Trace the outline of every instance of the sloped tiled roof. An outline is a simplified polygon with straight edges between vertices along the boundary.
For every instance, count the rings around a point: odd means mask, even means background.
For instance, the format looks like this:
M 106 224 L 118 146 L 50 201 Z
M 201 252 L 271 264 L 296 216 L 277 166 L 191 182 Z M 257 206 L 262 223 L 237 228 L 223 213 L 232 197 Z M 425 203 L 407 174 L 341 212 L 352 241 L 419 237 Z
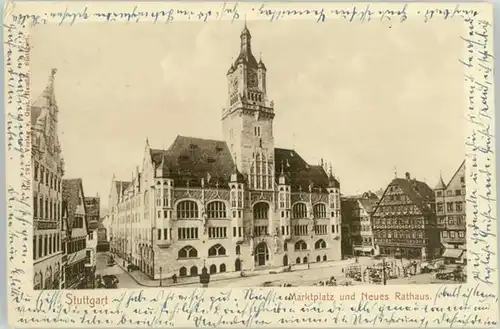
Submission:
M 196 186 L 201 184 L 202 177 L 208 185 L 214 185 L 217 181 L 220 186 L 226 186 L 229 180 L 234 167 L 234 163 L 226 143 L 224 141 L 178 136 L 168 150 L 151 149 L 151 157 L 157 169 L 160 165 L 163 170 L 163 177 L 174 178 L 177 186 L 185 186 L 189 180 L 190 186 Z
M 394 178 L 390 185 L 398 185 L 414 204 L 421 207 L 423 209 L 427 209 L 427 203 L 434 201 L 434 192 L 426 183 L 413 179 Z
M 276 178 L 278 179 L 281 172 L 281 167 L 283 163 L 284 173 L 288 178 L 291 184 L 292 190 L 296 190 L 300 187 L 303 191 L 307 191 L 308 187 L 312 183 L 314 188 L 320 188 L 325 189 L 329 187 L 329 178 L 322 166 L 316 165 L 309 165 L 298 153 L 293 150 L 287 149 L 275 148 L 275 160 Z
M 378 201 L 379 200 L 372 199 L 368 199 L 360 198 L 359 201 L 365 210 L 370 214 L 372 213 L 375 208 Z
M 78 203 L 78 191 L 81 190 L 82 198 L 84 195 L 82 179 L 77 179 L 63 179 L 62 184 L 62 197 L 63 201 L 65 201 L 67 209 L 68 227 L 72 229 L 75 214 Z M 82 205 L 85 207 L 85 204 Z
M 212 185 L 218 182 L 219 186 L 227 186 L 235 167 L 230 151 L 225 141 L 178 136 L 168 150 L 150 149 L 152 160 L 156 168 L 162 167 L 163 177 L 174 178 L 176 186 L 185 186 L 188 180 L 191 187 L 201 185 L 201 179 L 205 179 L 205 184 Z M 278 181 L 282 166 L 286 176 L 291 183 L 292 189 L 297 190 L 300 186 L 303 191 L 307 191 L 311 182 L 315 189 L 321 188 L 326 189 L 330 183 L 328 176 L 322 166 L 309 165 L 293 150 L 275 148 L 275 159 L 276 181 Z

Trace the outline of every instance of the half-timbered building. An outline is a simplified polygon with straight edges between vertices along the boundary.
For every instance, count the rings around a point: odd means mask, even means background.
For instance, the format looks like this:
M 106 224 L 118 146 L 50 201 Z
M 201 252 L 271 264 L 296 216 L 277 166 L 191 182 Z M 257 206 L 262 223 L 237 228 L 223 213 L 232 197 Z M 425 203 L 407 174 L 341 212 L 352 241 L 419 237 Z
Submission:
M 425 183 L 411 178 L 408 172 L 405 178 L 395 178 L 387 187 L 380 201 L 374 211 L 372 217 L 374 240 L 377 252 L 383 255 L 413 259 L 432 259 L 440 254 L 439 232 L 437 226 L 434 208 L 435 204 L 434 191 Z

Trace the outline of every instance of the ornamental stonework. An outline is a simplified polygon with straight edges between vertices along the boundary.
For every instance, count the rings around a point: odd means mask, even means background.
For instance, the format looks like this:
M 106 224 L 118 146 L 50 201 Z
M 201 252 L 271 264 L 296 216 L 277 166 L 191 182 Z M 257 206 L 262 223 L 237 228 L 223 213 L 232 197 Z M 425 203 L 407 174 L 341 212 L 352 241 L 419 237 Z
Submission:
M 291 202 L 292 204 L 299 201 L 305 202 L 309 202 L 309 197 L 308 193 L 298 192 L 300 193 L 292 193 L 291 196 Z
M 266 192 L 262 191 L 260 192 L 250 192 L 250 198 L 251 204 L 253 204 L 259 201 L 265 201 L 272 202 L 273 200 L 273 192 Z

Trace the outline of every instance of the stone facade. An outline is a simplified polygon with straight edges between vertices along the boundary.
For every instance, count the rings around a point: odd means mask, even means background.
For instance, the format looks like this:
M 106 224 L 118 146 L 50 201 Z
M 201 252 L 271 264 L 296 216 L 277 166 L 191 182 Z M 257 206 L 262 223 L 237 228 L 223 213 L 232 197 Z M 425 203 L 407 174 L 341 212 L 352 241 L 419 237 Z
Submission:
M 443 257 L 452 262 L 466 262 L 466 203 L 465 160 L 446 185 L 441 178 L 435 189 L 436 207 L 436 212 L 438 220 L 437 224 L 440 229 L 441 242 L 443 251 Z
M 62 230 L 61 226 L 62 216 L 62 181 L 64 164 L 58 137 L 58 108 L 54 92 L 54 82 L 56 70 L 52 69 L 49 81 L 43 93 L 31 106 L 32 144 L 33 198 L 33 241 L 34 289 L 60 289 L 64 284 L 62 277 L 62 259 L 61 240 Z
M 405 178 L 396 178 L 389 184 L 372 216 L 372 222 L 376 248 L 379 254 L 407 258 L 416 258 L 424 260 L 438 257 L 440 253 L 439 236 L 434 208 L 435 204 L 434 191 L 425 183 L 411 178 L 408 172 Z
M 137 166 L 130 181 L 119 181 L 113 177 L 109 197 L 110 235 L 111 251 L 137 266 L 144 272 L 157 279 L 175 274 L 179 276 L 193 276 L 199 274 L 205 265 L 211 274 L 224 272 L 288 266 L 293 264 L 339 260 L 341 256 L 340 243 L 340 185 L 329 169 L 328 175 L 324 165 L 309 165 L 293 150 L 275 148 L 273 135 L 274 103 L 267 98 L 266 67 L 262 61 L 257 62 L 251 51 L 251 36 L 246 26 L 241 34 L 240 54 L 227 73 L 229 94 L 227 106 L 222 112 L 223 141 L 178 136 L 168 150 L 153 149 L 146 140 L 141 171 Z

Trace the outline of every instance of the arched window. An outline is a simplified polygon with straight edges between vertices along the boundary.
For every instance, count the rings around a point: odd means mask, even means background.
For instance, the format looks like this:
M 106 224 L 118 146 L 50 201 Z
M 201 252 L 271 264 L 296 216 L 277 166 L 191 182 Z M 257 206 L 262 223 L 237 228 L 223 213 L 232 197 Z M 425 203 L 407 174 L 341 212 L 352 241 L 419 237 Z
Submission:
M 207 213 L 207 217 L 211 219 L 216 219 L 227 218 L 226 212 L 226 208 L 224 202 L 220 201 L 215 201 L 208 203 L 206 213 Z
M 241 249 L 239 245 L 237 245 L 235 249 L 235 251 L 236 255 L 240 255 L 241 253 Z
M 295 249 L 295 251 L 306 250 L 307 250 L 307 245 L 305 241 L 301 240 L 300 240 L 296 242 L 294 247 Z
M 316 262 L 320 262 L 321 260 L 321 256 L 318 255 L 316 258 Z
M 323 257 L 323 261 L 327 261 L 327 257 L 325 254 Z
M 208 256 L 210 257 L 217 256 L 221 256 L 226 255 L 226 250 L 222 245 L 218 244 L 217 244 L 213 246 L 208 250 Z
M 303 258 L 303 263 L 308 263 L 308 258 L 306 257 Z
M 217 266 L 213 264 L 212 264 L 209 269 L 210 274 L 215 274 L 217 271 Z
M 299 257 L 296 258 L 296 263 L 299 264 L 301 263 L 301 258 Z
M 305 203 L 297 203 L 293 205 L 292 214 L 293 212 L 293 218 L 307 218 L 307 207 Z
M 325 249 L 326 247 L 326 243 L 323 239 L 319 239 L 319 240 L 315 242 L 315 249 Z
M 254 215 L 254 219 L 268 219 L 269 211 L 269 206 L 267 203 L 263 202 L 258 202 L 260 203 L 255 204 L 253 210 Z
M 187 200 L 186 201 L 182 201 L 177 204 L 177 219 L 194 219 L 198 218 L 198 207 L 195 201 Z
M 196 266 L 192 266 L 190 269 L 190 276 L 197 276 L 198 274 L 198 270 Z
M 197 250 L 191 246 L 186 246 L 179 250 L 178 254 L 178 258 L 182 259 L 185 258 L 194 258 L 198 257 Z
M 226 268 L 225 264 L 220 264 L 219 271 L 221 273 L 222 273 L 226 272 Z
M 327 216 L 326 204 L 320 203 L 315 205 L 314 206 L 313 211 L 315 219 L 316 218 L 326 218 Z

